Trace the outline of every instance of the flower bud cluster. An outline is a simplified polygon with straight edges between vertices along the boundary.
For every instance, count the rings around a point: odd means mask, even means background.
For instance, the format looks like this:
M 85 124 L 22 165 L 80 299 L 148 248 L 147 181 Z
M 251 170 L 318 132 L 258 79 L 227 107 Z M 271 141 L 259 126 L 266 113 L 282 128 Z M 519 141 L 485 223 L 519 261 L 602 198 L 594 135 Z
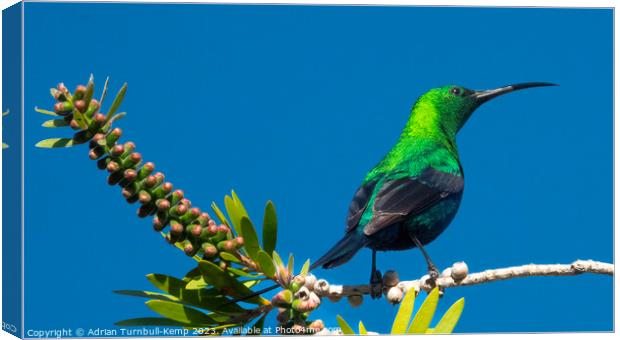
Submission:
M 315 275 L 309 274 L 305 276 L 296 276 L 288 280 L 288 284 L 283 286 L 286 288 L 279 292 L 272 298 L 271 302 L 273 306 L 278 308 L 278 313 L 277 318 L 280 328 L 290 330 L 300 334 L 312 334 L 321 331 L 324 327 L 322 320 L 309 321 L 308 318 L 311 312 L 315 310 L 321 303 L 321 296 L 314 290 L 317 282 Z
M 73 130 L 79 130 L 72 138 L 77 142 L 82 143 L 89 142 L 89 158 L 97 162 L 97 167 L 108 172 L 108 184 L 122 187 L 122 194 L 129 204 L 139 203 L 137 214 L 141 217 L 153 216 L 153 227 L 155 231 L 164 233 L 166 239 L 169 243 L 179 245 L 188 256 L 202 255 L 206 259 L 218 261 L 224 270 L 229 264 L 218 256 L 223 251 L 237 256 L 244 242 L 242 237 L 235 237 L 228 226 L 222 224 L 218 225 L 207 213 L 192 205 L 181 189 L 173 190 L 173 184 L 166 181 L 163 172 L 155 172 L 155 165 L 150 162 L 144 162 L 141 154 L 135 151 L 136 145 L 130 141 L 121 144 L 122 129 L 110 127 L 111 123 L 100 111 L 100 103 L 91 97 L 94 84 L 89 82 L 88 86 L 79 85 L 72 94 L 63 83 L 50 91 L 57 102 L 53 109 Z

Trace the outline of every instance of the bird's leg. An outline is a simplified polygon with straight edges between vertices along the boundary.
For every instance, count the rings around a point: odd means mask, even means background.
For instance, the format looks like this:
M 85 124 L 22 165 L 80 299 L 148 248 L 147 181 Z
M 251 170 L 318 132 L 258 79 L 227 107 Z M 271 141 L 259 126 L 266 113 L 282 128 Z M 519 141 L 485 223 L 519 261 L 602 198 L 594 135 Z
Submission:
M 382 276 L 380 271 L 376 269 L 376 250 L 372 250 L 372 263 L 370 283 L 370 296 L 374 299 L 381 297 L 382 287 Z
M 428 267 L 428 273 L 432 280 L 435 281 L 439 276 L 439 272 L 437 268 L 426 251 L 425 250 L 422 244 L 417 238 L 415 235 L 410 234 L 410 236 L 412 240 L 422 253 L 424 257 Z

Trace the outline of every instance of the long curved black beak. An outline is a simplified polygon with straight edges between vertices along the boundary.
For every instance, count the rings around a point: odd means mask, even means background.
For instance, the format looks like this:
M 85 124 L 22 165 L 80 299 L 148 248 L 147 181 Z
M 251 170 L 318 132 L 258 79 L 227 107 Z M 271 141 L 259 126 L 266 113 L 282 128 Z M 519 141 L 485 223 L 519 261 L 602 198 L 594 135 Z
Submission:
M 510 85 L 494 89 L 489 90 L 475 91 L 472 95 L 476 100 L 479 105 L 484 103 L 498 96 L 511 92 L 518 90 L 535 87 L 550 86 L 559 86 L 556 84 L 544 82 L 529 82 L 527 83 L 522 83 Z

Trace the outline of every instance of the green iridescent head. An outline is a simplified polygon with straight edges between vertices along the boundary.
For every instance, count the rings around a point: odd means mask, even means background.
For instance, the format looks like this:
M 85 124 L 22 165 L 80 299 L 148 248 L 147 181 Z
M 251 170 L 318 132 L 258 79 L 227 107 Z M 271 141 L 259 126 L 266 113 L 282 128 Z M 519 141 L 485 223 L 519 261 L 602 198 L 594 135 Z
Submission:
M 473 90 L 457 85 L 449 85 L 429 90 L 419 98 L 414 107 L 411 119 L 411 125 L 419 125 L 415 123 L 433 122 L 431 123 L 448 135 L 453 136 L 461 129 L 476 109 L 481 105 L 489 100 L 501 95 L 518 90 L 534 87 L 547 86 L 553 86 L 556 84 L 540 82 L 530 82 L 505 86 L 489 90 Z

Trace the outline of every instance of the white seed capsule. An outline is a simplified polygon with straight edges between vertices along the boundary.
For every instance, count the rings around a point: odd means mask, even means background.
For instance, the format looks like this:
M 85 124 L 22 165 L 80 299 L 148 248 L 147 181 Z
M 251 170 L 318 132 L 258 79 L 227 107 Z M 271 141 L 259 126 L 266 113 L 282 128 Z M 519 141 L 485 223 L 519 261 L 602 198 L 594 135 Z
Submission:
M 305 278 L 305 287 L 309 289 L 309 290 L 313 290 L 315 285 L 317 281 L 316 277 L 312 274 L 308 274 Z
M 363 301 L 363 297 L 360 295 L 350 295 L 352 296 L 348 296 L 348 300 L 349 304 L 353 307 L 357 307 L 361 305 Z
M 308 300 L 310 297 L 310 291 L 304 286 L 303 285 L 295 294 L 295 298 L 304 301 Z
M 322 279 L 321 279 L 317 281 L 314 286 L 314 291 L 318 293 L 319 294 L 324 295 L 328 293 L 329 291 L 329 284 L 326 280 Z
M 397 285 L 399 281 L 399 276 L 397 272 L 393 270 L 389 270 L 387 271 L 386 271 L 383 277 L 383 285 L 386 287 L 393 287 Z
M 400 303 L 403 297 L 403 293 L 401 289 L 397 287 L 392 287 L 390 288 L 389 288 L 386 294 L 387 299 L 391 304 L 395 304 Z
M 466 263 L 464 262 L 458 262 L 454 263 L 451 269 L 451 276 L 454 280 L 455 281 L 460 281 L 464 279 L 468 274 L 468 267 Z
M 318 306 L 321 304 L 321 299 L 316 293 L 312 292 L 310 292 L 309 295 L 309 300 L 312 301 Z
M 452 275 L 452 268 L 450 267 L 445 269 L 444 269 L 441 274 L 440 277 L 451 277 Z

